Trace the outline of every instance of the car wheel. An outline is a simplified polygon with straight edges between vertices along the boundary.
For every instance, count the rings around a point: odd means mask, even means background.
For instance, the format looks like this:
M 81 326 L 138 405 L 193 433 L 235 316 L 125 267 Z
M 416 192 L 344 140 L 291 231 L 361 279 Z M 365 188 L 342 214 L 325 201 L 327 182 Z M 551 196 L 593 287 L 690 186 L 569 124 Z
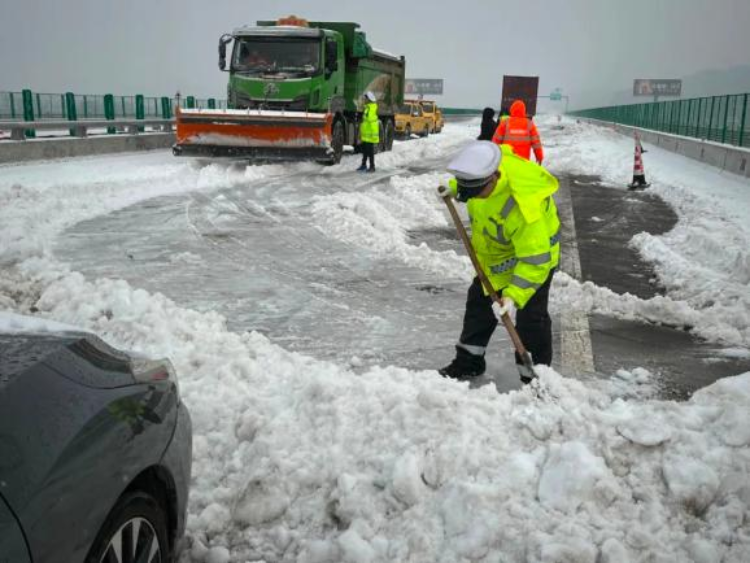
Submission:
M 411 127 L 408 123 L 405 128 L 404 135 L 404 139 L 408 140 L 409 139 L 411 138 L 412 130 L 411 131 Z
M 151 495 L 138 491 L 127 493 L 120 498 L 108 516 L 95 541 L 85 563 L 166 563 L 171 560 L 167 532 L 166 516 L 162 507 Z
M 423 137 L 429 137 L 430 132 L 429 127 L 429 125 L 425 125 L 423 132 Z

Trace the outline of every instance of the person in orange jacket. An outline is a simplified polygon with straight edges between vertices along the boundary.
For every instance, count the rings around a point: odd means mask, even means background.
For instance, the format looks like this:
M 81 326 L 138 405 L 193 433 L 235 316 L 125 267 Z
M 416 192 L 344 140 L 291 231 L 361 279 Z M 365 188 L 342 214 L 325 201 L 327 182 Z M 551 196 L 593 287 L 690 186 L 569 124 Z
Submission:
M 540 138 L 536 126 L 526 115 L 526 107 L 524 102 L 516 99 L 510 107 L 510 118 L 501 121 L 498 126 L 492 139 L 497 145 L 508 144 L 512 146 L 515 154 L 529 160 L 532 148 L 538 164 L 542 164 L 544 155 Z

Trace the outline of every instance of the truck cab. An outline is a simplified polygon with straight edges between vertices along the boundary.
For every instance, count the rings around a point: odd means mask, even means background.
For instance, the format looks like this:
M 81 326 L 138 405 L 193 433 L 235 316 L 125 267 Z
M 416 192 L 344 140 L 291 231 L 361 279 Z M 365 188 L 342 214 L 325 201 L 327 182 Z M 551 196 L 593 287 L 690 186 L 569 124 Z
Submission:
M 232 33 L 234 42 L 228 70 L 230 74 L 227 90 L 228 107 L 232 109 L 259 109 L 293 111 L 327 111 L 329 100 L 344 95 L 343 41 L 340 33 L 332 30 L 293 26 L 259 26 L 239 28 Z

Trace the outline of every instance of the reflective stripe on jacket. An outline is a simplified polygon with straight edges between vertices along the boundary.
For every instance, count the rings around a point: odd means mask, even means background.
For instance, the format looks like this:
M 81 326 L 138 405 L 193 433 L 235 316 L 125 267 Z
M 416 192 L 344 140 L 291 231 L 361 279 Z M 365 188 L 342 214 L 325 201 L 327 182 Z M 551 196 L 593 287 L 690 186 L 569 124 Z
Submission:
M 380 139 L 379 132 L 378 108 L 377 103 L 371 102 L 366 104 L 363 112 L 362 121 L 360 128 L 360 138 L 362 142 L 377 144 Z
M 525 104 L 521 101 L 515 101 L 511 107 L 511 117 L 501 122 L 498 127 L 493 137 L 492 141 L 499 145 L 504 144 L 508 144 L 512 146 L 516 154 L 528 160 L 532 149 L 533 149 L 537 162 L 542 162 L 543 158 L 543 149 L 538 131 L 534 123 L 526 117 L 526 109 Z
M 500 167 L 501 176 L 490 196 L 485 199 L 473 198 L 468 201 L 467 207 L 471 220 L 471 241 L 481 267 L 491 282 L 494 289 L 513 299 L 519 308 L 523 307 L 547 278 L 551 269 L 557 267 L 560 255 L 559 234 L 560 224 L 555 203 L 552 194 L 559 188 L 556 178 L 543 168 L 512 153 L 512 149 L 506 145 L 501 147 L 503 154 Z M 449 185 L 454 194 L 458 191 L 454 178 Z

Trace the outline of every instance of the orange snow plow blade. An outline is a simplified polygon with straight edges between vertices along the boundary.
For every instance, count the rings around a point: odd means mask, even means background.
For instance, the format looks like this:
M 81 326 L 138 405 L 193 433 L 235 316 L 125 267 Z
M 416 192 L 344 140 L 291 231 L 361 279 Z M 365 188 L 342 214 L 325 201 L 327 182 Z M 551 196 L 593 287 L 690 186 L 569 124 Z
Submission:
M 333 156 L 331 141 L 333 116 L 329 114 L 254 110 L 190 109 L 176 108 L 176 142 L 172 149 L 175 156 L 198 156 L 248 158 L 255 160 L 326 160 Z

